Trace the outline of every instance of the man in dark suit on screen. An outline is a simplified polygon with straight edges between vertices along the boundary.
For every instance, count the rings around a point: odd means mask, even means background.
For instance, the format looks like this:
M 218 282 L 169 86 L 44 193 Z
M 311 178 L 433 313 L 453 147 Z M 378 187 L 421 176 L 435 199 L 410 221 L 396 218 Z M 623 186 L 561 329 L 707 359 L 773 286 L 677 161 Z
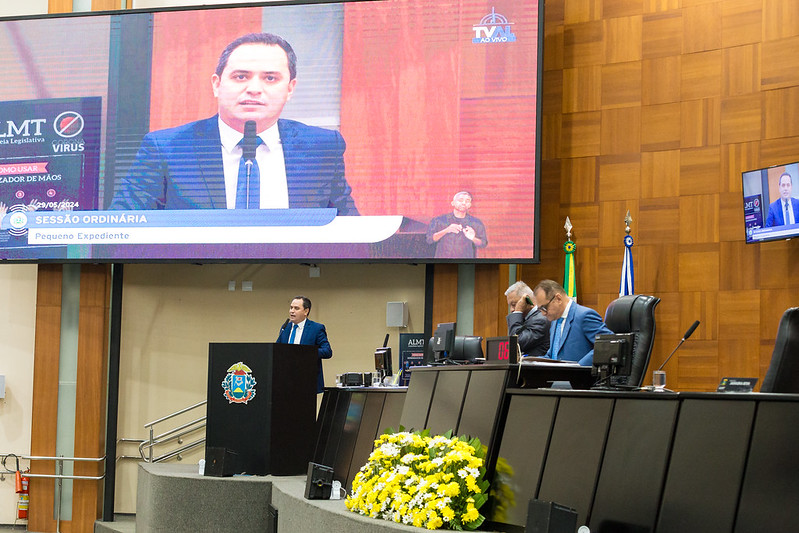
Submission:
M 147 133 L 127 176 L 118 183 L 109 209 L 146 209 L 336 208 L 339 215 L 358 215 L 357 210 L 344 174 L 345 141 L 339 132 L 278 118 L 296 87 L 296 56 L 289 43 L 279 36 L 267 33 L 252 33 L 238 38 L 226 47 L 211 78 L 212 89 L 218 103 L 218 115 L 173 128 Z
M 312 321 L 307 318 L 311 309 L 311 300 L 304 296 L 297 296 L 290 302 L 289 318 L 280 331 L 276 343 L 289 344 L 314 345 L 318 347 L 318 369 L 317 394 L 324 391 L 324 381 L 322 365 L 322 360 L 332 358 L 332 349 L 327 337 L 326 330 L 323 324 Z
M 527 284 L 522 281 L 517 281 L 504 292 L 511 311 L 507 316 L 508 335 L 517 335 L 519 346 L 523 355 L 543 357 L 550 346 L 550 324 L 535 304 L 533 292 Z
M 780 198 L 770 204 L 765 226 L 768 227 L 792 224 L 796 223 L 799 216 L 799 200 L 792 197 L 792 177 L 790 173 L 784 172 L 779 179 L 779 184 Z
M 580 305 L 569 297 L 563 287 L 555 281 L 549 280 L 543 280 L 534 288 L 534 294 L 542 314 L 552 323 L 550 333 L 550 347 L 546 356 L 553 359 L 578 362 L 582 366 L 591 366 L 593 358 L 595 336 L 599 334 L 609 334 L 613 333 L 604 323 L 599 314 L 592 309 Z

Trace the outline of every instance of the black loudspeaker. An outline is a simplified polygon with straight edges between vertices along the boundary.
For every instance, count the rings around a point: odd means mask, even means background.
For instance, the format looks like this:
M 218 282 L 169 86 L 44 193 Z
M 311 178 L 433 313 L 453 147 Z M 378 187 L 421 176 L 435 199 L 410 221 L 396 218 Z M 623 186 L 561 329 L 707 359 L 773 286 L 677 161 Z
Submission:
M 211 447 L 207 446 L 206 448 L 204 476 L 223 477 L 231 476 L 237 473 L 239 460 L 238 459 L 238 453 L 232 450 L 222 447 Z
M 556 503 L 533 499 L 530 499 L 528 505 L 527 524 L 525 529 L 525 533 L 574 533 L 577 526 L 577 512 L 573 509 L 560 505 Z
M 305 499 L 330 499 L 334 470 L 329 467 L 315 463 L 309 462 L 306 482 L 305 495 Z

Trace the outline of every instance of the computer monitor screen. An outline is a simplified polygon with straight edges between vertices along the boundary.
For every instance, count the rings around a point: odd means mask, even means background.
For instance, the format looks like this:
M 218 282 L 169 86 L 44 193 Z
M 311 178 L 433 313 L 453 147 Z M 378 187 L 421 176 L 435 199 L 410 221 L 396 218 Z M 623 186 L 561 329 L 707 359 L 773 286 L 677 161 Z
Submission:
M 375 350 L 374 356 L 375 358 L 375 369 L 379 372 L 381 372 L 383 376 L 392 376 L 393 374 L 392 356 L 391 347 L 380 347 Z
M 635 339 L 635 333 L 597 334 L 594 345 L 593 368 L 605 371 L 608 375 L 623 376 L 629 376 L 631 372 L 632 355 Z
M 451 322 L 447 323 L 439 323 L 431 340 L 431 349 L 437 361 L 446 358 L 452 352 L 454 344 L 456 324 L 455 322 Z
M 742 172 L 743 210 L 743 218 L 745 227 L 746 243 L 753 243 L 773 240 L 788 239 L 799 236 L 799 166 L 798 162 L 789 163 Z M 792 185 L 797 183 L 797 190 L 793 192 Z
M 465 361 L 469 362 L 484 358 L 482 346 L 483 337 L 477 336 L 456 336 L 454 340 L 453 349 L 449 358 L 454 361 Z

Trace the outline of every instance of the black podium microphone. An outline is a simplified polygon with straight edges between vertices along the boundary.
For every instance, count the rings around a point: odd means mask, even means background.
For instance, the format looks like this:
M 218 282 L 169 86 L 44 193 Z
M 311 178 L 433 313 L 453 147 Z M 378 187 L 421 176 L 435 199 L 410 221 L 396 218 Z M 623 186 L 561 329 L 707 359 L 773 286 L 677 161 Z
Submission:
M 676 347 L 666 359 L 660 366 L 657 370 L 659 371 L 663 369 L 663 368 L 674 354 L 681 345 L 689 338 L 700 324 L 700 320 L 696 320 L 689 328 L 684 335 Z
M 287 318 L 285 322 L 283 324 L 280 329 L 281 334 L 282 332 L 285 328 L 286 328 L 290 321 L 290 318 Z
M 244 135 L 242 145 L 242 157 L 247 161 L 251 161 L 255 159 L 256 153 L 256 137 L 257 139 L 256 130 L 256 122 L 252 120 L 247 120 L 244 125 Z

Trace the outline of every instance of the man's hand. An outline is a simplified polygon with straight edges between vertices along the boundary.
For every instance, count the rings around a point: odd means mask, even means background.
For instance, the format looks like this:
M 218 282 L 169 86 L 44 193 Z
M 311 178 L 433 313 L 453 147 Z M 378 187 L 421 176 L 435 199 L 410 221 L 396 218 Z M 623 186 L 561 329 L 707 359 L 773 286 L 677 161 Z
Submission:
M 463 228 L 463 232 L 465 237 L 472 241 L 474 241 L 476 234 L 475 230 L 470 226 L 467 226 Z
M 516 303 L 514 307 L 514 311 L 519 312 L 524 312 L 526 308 L 526 304 L 525 299 L 524 297 L 521 297 Z
M 453 223 L 448 226 L 445 230 L 446 233 L 452 233 L 456 234 L 462 232 L 460 231 L 464 231 L 464 229 L 462 225 Z

